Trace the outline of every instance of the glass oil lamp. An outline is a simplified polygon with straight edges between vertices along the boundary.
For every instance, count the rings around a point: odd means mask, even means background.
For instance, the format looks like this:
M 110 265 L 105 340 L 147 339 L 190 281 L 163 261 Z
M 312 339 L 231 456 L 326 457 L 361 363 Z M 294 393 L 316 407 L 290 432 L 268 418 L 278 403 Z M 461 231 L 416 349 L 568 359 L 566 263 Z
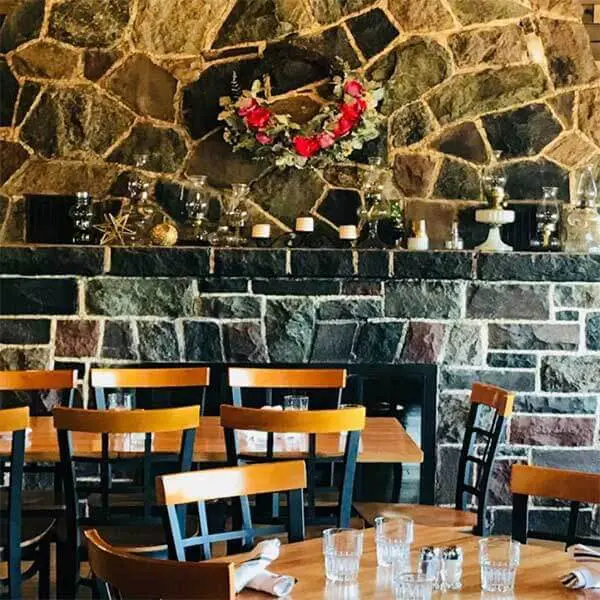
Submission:
M 210 245 L 221 246 L 242 246 L 246 244 L 246 240 L 242 235 L 242 230 L 246 222 L 248 216 L 247 207 L 247 202 L 249 194 L 249 186 L 246 184 L 232 184 L 232 190 L 230 194 L 225 194 L 221 196 L 221 207 L 219 223 L 216 231 L 209 235 L 209 239 Z
M 536 235 L 531 241 L 531 248 L 548 251 L 560 249 L 560 242 L 558 234 L 558 226 L 560 219 L 560 213 L 558 199 L 558 187 L 542 187 L 543 197 L 541 203 L 537 206 L 536 213 Z
M 204 175 L 197 175 L 187 177 L 192 185 L 192 189 L 188 191 L 187 198 L 185 204 L 185 210 L 187 218 L 187 222 L 190 229 L 192 239 L 199 242 L 208 242 L 208 232 L 206 228 L 207 217 L 209 208 L 209 201 L 207 189 L 207 177 Z
M 383 161 L 381 157 L 373 157 L 369 159 L 369 168 L 365 177 L 363 188 L 364 206 L 358 209 L 357 213 L 359 218 L 359 232 L 366 228 L 367 234 L 359 246 L 365 248 L 381 248 L 386 245 L 380 239 L 378 230 L 380 221 L 390 215 L 389 211 L 383 195 L 384 186 L 382 169 L 383 165 Z
M 600 216 L 597 203 L 598 191 L 592 166 L 588 165 L 583 170 L 579 178 L 576 193 L 577 207 L 566 207 L 563 231 L 565 251 L 591 253 L 600 253 Z
M 73 223 L 74 230 L 72 240 L 73 244 L 90 244 L 92 240 L 93 212 L 92 199 L 88 192 L 76 192 L 76 197 L 74 205 L 70 208 L 69 213 Z

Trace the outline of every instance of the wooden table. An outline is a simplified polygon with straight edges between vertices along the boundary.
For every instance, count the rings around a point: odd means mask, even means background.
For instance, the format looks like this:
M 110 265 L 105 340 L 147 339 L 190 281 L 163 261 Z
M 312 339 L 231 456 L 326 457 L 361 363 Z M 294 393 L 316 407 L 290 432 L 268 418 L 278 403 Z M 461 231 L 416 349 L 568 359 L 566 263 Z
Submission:
M 589 590 L 577 592 L 565 589 L 558 579 L 577 565 L 562 551 L 530 544 L 522 547 L 521 562 L 517 575 L 516 591 L 514 596 L 486 594 L 481 592 L 477 547 L 479 538 L 446 529 L 416 526 L 412 558 L 414 567 L 418 548 L 427 545 L 441 546 L 455 544 L 463 548 L 465 555 L 463 578 L 463 589 L 459 592 L 450 592 L 443 594 L 434 594 L 434 598 L 446 600 L 515 598 L 526 600 L 566 600 L 599 599 L 598 591 Z M 359 580 L 356 585 L 333 584 L 325 580 L 321 543 L 320 539 L 282 546 L 280 558 L 272 564 L 272 572 L 296 576 L 298 582 L 290 598 L 305 600 L 346 600 L 357 599 L 389 600 L 394 597 L 390 581 L 391 569 L 377 568 L 373 534 L 373 530 L 366 530 Z M 264 594 L 247 590 L 238 595 L 240 600 L 266 600 Z M 246 555 L 215 559 L 220 561 L 229 560 L 240 562 Z
M 362 437 L 362 446 L 358 461 L 362 463 L 423 463 L 423 452 L 396 419 L 391 417 L 368 417 Z M 58 462 L 59 457 L 57 440 L 51 417 L 31 417 L 31 431 L 27 445 L 25 457 L 27 462 Z M 194 454 L 194 462 L 226 462 L 226 456 L 223 432 L 219 422 L 219 417 L 203 417 L 197 430 Z M 143 454 L 143 442 L 140 447 L 139 436 L 135 438 L 127 434 L 111 436 L 112 457 L 133 457 Z M 101 442 L 99 434 L 76 433 L 73 436 L 74 455 L 98 458 L 101 454 Z M 153 445 L 153 451 L 170 453 L 179 451 L 180 433 L 155 434 Z M 343 448 L 340 443 L 339 435 L 317 435 L 317 452 L 329 456 L 343 453 Z M 0 439 L 0 456 L 8 456 L 10 452 L 10 442 L 5 439 Z M 296 455 L 301 457 L 301 453 L 289 453 L 289 456 Z

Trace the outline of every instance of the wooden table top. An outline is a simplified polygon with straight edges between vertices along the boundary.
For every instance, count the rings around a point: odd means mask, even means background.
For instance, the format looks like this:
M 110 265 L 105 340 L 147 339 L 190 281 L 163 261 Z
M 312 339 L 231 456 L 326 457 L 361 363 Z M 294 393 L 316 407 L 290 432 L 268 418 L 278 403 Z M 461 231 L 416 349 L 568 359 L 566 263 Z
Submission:
M 416 556 L 420 547 L 428 545 L 442 546 L 456 544 L 464 549 L 463 589 L 459 592 L 446 592 L 443 596 L 444 600 L 484 600 L 489 597 L 534 600 L 569 600 L 598 599 L 597 591 L 590 590 L 577 592 L 564 588 L 559 581 L 560 577 L 573 569 L 576 565 L 565 552 L 556 549 L 529 544 L 521 548 L 521 562 L 517 574 L 516 590 L 514 596 L 486 594 L 481 592 L 477 545 L 479 538 L 466 533 L 462 534 L 448 529 L 416 526 L 412 557 L 412 565 L 416 567 Z M 394 597 L 391 585 L 391 568 L 377 568 L 373 534 L 373 529 L 366 530 L 358 583 L 353 585 L 332 583 L 325 580 L 321 540 L 316 538 L 305 542 L 281 546 L 281 557 L 269 568 L 273 572 L 295 576 L 298 582 L 290 598 L 306 600 L 350 600 L 357 599 L 388 600 Z M 238 595 L 240 600 L 264 600 L 266 595 L 247 590 Z M 242 561 L 247 554 L 222 558 L 216 560 L 232 560 L 237 563 Z M 443 595 L 435 594 L 436 598 Z
M 362 463 L 421 463 L 423 459 L 423 452 L 394 417 L 368 417 L 362 436 L 361 449 L 358 460 Z M 51 417 L 31 417 L 30 422 L 31 429 L 26 447 L 26 462 L 57 462 L 59 457 L 57 440 Z M 197 432 L 194 453 L 194 462 L 226 462 L 224 437 L 218 417 L 202 417 Z M 143 437 L 127 434 L 111 435 L 111 448 L 113 457 L 131 457 L 143 454 Z M 78 456 L 99 457 L 101 453 L 101 441 L 99 435 L 74 432 L 73 437 L 74 454 Z M 343 445 L 338 434 L 317 435 L 317 452 L 329 456 L 343 453 Z M 153 451 L 168 453 L 179 451 L 180 433 L 159 433 L 154 436 Z M 2 437 L 0 441 L 0 455 L 7 456 L 10 451 L 10 442 Z M 289 456 L 302 456 L 302 452 L 288 452 Z M 276 443 L 276 450 L 282 447 Z

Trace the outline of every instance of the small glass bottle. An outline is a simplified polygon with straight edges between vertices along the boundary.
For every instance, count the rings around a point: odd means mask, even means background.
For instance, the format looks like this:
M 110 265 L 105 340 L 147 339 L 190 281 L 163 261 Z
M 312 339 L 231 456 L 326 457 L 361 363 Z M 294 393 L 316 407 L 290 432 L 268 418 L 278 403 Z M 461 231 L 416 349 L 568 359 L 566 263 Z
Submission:
M 577 207 L 565 207 L 566 216 L 563 221 L 564 225 L 563 229 L 564 245 L 565 251 L 578 252 L 600 253 L 600 215 L 598 211 L 597 202 L 598 191 L 592 167 L 587 165 L 581 174 L 576 191 Z
M 366 229 L 366 234 L 359 245 L 363 248 L 383 248 L 385 245 L 380 238 L 378 230 L 380 221 L 390 215 L 383 194 L 384 187 L 383 180 L 383 161 L 381 157 L 373 157 L 369 159 L 369 168 L 366 174 L 363 187 L 364 206 L 358 209 L 359 225 L 360 230 Z
M 429 249 L 429 239 L 427 234 L 426 223 L 425 219 L 422 219 L 413 223 L 413 235 L 408 240 L 407 246 L 408 250 L 419 251 L 425 251 Z
M 448 250 L 464 250 L 464 239 L 460 236 L 459 227 L 459 223 L 456 221 L 454 221 L 451 226 L 451 235 L 450 239 L 445 241 L 445 248 Z
M 88 192 L 77 192 L 75 202 L 69 211 L 69 215 L 72 219 L 74 231 L 71 241 L 75 244 L 90 244 L 92 240 L 93 212 L 92 199 Z
M 536 209 L 536 235 L 531 241 L 531 246 L 533 249 L 546 250 L 556 250 L 560 249 L 560 245 L 559 236 L 557 235 L 560 218 L 560 213 L 557 195 L 558 195 L 558 187 L 543 187 L 543 197 L 541 202 Z

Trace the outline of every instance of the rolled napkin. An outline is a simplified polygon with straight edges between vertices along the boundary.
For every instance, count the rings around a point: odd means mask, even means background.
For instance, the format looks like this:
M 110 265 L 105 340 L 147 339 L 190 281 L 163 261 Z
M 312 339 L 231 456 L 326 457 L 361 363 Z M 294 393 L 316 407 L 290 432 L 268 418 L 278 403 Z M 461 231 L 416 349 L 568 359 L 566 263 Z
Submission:
M 561 583 L 566 587 L 570 589 L 600 589 L 600 552 L 582 544 L 578 544 L 571 547 L 568 552 L 571 558 L 580 563 L 585 563 L 589 566 L 583 566 L 569 573 L 561 578 Z
M 254 550 L 254 556 L 249 559 L 236 568 L 235 577 L 236 594 L 240 592 L 246 587 L 270 594 L 276 597 L 284 597 L 290 594 L 296 582 L 293 577 L 271 573 L 267 568 L 271 563 L 279 557 L 280 549 L 280 541 L 276 539 L 271 539 L 259 543 Z

